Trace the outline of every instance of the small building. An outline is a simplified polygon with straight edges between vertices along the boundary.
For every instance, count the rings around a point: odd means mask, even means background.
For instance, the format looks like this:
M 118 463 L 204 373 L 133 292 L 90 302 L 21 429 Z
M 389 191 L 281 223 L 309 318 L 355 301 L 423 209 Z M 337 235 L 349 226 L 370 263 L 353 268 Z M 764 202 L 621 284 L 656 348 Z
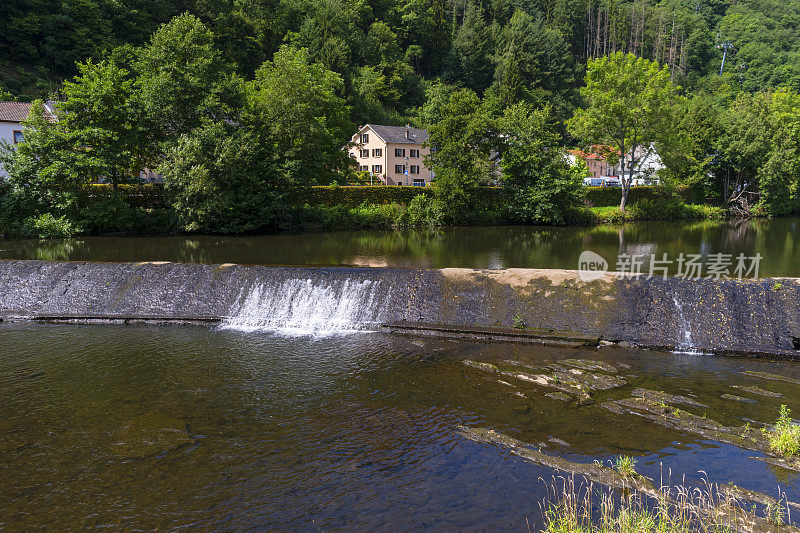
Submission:
M 23 123 L 28 118 L 33 104 L 22 102 L 6 102 L 4 101 L 0 103 L 0 142 L 4 141 L 13 147 L 24 142 L 24 128 Z M 55 121 L 56 119 L 52 104 L 48 102 L 44 104 L 45 114 L 49 120 Z M 6 174 L 0 166 L 0 178 L 4 178 Z
M 357 171 L 369 173 L 372 179 L 387 185 L 405 185 L 424 186 L 429 185 L 434 176 L 430 169 L 425 165 L 424 160 L 431 152 L 425 145 L 429 137 L 427 130 L 406 126 L 392 126 L 368 124 L 359 129 L 346 149 L 353 160 Z
M 579 161 L 583 161 L 589 169 L 589 179 L 595 178 L 604 180 L 610 178 L 619 179 L 632 179 L 633 185 L 655 184 L 659 182 L 656 174 L 665 167 L 652 143 L 649 145 L 640 147 L 636 152 L 636 168 L 630 169 L 630 157 L 626 156 L 626 169 L 623 176 L 620 164 L 612 165 L 605 160 L 612 150 L 605 146 L 592 146 L 591 151 L 571 150 L 567 151 L 567 158 L 570 164 L 574 165 Z
M 606 160 L 605 156 L 600 154 L 598 147 L 593 147 L 592 151 L 570 150 L 567 153 L 567 158 L 570 165 L 575 166 L 579 160 L 585 163 L 589 171 L 589 178 L 619 178 L 618 168 L 609 164 Z

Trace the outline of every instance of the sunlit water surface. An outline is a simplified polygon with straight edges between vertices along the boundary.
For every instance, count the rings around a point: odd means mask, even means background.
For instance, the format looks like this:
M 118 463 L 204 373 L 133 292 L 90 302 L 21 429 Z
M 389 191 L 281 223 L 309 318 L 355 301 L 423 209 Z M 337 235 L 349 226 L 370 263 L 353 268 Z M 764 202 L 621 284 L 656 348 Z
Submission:
M 639 471 L 658 480 L 662 474 L 694 481 L 706 474 L 714 481 L 729 482 L 775 495 L 779 485 L 796 501 L 800 492 L 795 475 L 748 458 L 755 453 L 707 441 L 638 420 L 619 417 L 595 405 L 576 408 L 539 394 L 525 399 L 461 363 L 466 357 L 486 361 L 511 358 L 536 364 L 568 357 L 587 357 L 630 365 L 627 387 L 612 394 L 624 398 L 637 386 L 691 395 L 708 405 L 708 415 L 728 424 L 773 420 L 782 401 L 796 404 L 800 386 L 789 383 L 766 383 L 740 373 L 744 368 L 800 377 L 800 365 L 635 351 L 562 349 L 392 336 L 376 333 L 316 336 L 289 336 L 266 331 L 142 326 L 55 326 L 0 324 L 0 529 L 107 527 L 115 529 L 152 528 L 351 530 L 355 528 L 525 530 L 541 524 L 540 504 L 553 471 L 527 463 L 496 446 L 475 443 L 459 435 L 457 426 L 492 427 L 527 442 L 552 442 L 551 452 L 578 461 L 609 460 L 618 454 L 635 455 Z M 756 404 L 740 404 L 719 398 L 732 383 L 755 384 L 783 393 L 787 399 L 760 398 Z

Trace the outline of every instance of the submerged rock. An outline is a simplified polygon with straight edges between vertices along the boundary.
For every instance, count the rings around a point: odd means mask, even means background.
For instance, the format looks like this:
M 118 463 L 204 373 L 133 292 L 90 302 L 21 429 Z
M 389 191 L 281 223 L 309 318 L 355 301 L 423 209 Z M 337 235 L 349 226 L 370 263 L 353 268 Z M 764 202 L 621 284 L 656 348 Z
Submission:
M 765 379 L 780 381 L 797 384 L 800 384 L 800 380 L 780 375 L 757 371 L 743 371 L 744 374 Z
M 650 496 L 658 497 L 658 493 L 651 480 L 637 473 L 629 476 L 624 476 L 615 470 L 597 462 L 591 463 L 579 463 L 545 453 L 538 449 L 531 448 L 529 444 L 492 430 L 481 428 L 468 428 L 463 426 L 458 429 L 460 434 L 470 440 L 504 446 L 508 448 L 510 452 L 536 464 L 569 473 L 584 475 L 589 479 L 615 488 L 626 489 L 635 489 Z M 557 442 L 562 445 L 567 445 L 565 442 L 551 438 L 551 442 Z
M 756 386 L 731 385 L 731 387 L 737 389 L 745 391 L 750 393 L 767 397 L 781 398 L 784 397 L 782 394 L 762 389 Z
M 474 361 L 472 360 L 464 360 L 463 364 L 467 366 L 486 371 L 495 372 L 499 371 L 498 367 L 490 363 Z
M 736 446 L 745 449 L 757 451 L 769 456 L 771 464 L 779 464 L 784 468 L 800 472 L 800 458 L 778 458 L 772 450 L 765 434 L 752 428 L 748 425 L 740 427 L 729 427 L 705 416 L 699 416 L 668 404 L 662 400 L 657 400 L 645 394 L 625 399 L 605 402 L 601 406 L 612 412 L 622 415 L 631 414 L 639 416 L 659 425 L 669 428 L 696 434 L 708 439 Z M 667 395 L 677 398 L 685 398 L 679 396 Z M 655 391 L 644 391 L 651 393 Z
M 666 393 L 662 391 L 657 391 L 641 388 L 637 388 L 631 392 L 632 397 L 645 399 L 654 402 L 658 402 L 672 404 L 677 404 L 701 408 L 706 408 L 708 406 L 685 396 Z
M 730 394 L 723 394 L 722 393 L 721 398 L 736 401 L 742 403 L 754 404 L 757 403 L 755 400 L 734 395 Z
M 587 371 L 599 371 L 611 373 L 616 373 L 619 371 L 615 367 L 607 363 L 601 361 L 584 359 L 566 359 L 558 361 L 563 365 Z
M 551 392 L 553 393 L 549 393 L 545 394 L 545 396 L 556 400 L 563 401 L 569 401 L 573 399 L 573 397 L 567 394 L 560 392 Z

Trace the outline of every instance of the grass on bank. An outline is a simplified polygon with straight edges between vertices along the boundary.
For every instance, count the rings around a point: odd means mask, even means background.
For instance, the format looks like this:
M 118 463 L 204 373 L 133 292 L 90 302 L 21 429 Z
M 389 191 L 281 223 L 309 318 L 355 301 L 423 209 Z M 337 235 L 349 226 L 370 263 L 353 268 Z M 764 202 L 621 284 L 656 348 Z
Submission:
M 635 468 L 636 460 L 629 456 L 618 456 L 615 461 L 614 467 L 619 473 L 621 475 L 625 477 L 633 477 L 636 473 Z
M 786 405 L 782 405 L 779 418 L 772 429 L 768 430 L 766 428 L 763 430 L 766 437 L 773 452 L 785 458 L 800 456 L 800 425 L 796 424 L 790 417 L 791 411 Z
M 697 204 L 666 204 L 654 202 L 641 201 L 628 207 L 627 212 L 621 212 L 618 206 L 610 207 L 594 207 L 588 208 L 596 218 L 598 223 L 613 224 L 636 221 L 659 220 L 724 220 L 727 216 L 726 210 L 721 207 Z
M 590 482 L 579 487 L 574 476 L 567 478 L 554 478 L 547 488 L 548 495 L 542 505 L 545 522 L 544 533 L 692 533 L 696 532 L 717 533 L 739 531 L 765 531 L 791 522 L 791 515 L 781 499 L 777 505 L 766 505 L 758 516 L 752 505 L 722 490 L 717 486 L 706 482 L 705 487 L 692 489 L 681 486 L 675 487 L 662 487 L 656 498 L 635 490 L 617 491 L 611 488 L 598 486 Z

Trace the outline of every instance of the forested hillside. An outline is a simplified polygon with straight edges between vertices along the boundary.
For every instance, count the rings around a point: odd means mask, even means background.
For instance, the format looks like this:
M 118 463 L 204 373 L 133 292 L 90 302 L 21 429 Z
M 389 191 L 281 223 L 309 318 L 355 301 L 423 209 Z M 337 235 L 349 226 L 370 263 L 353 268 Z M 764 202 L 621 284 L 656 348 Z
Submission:
M 723 78 L 729 87 L 753 92 L 776 86 L 800 87 L 800 3 L 778 0 L 484 0 L 188 0 L 6 0 L 0 4 L 0 85 L 21 100 L 50 96 L 60 89 L 59 81 L 77 74 L 76 62 L 100 57 L 119 45 L 143 46 L 159 26 L 184 11 L 198 16 L 213 32 L 216 47 L 246 80 L 284 44 L 307 48 L 313 60 L 342 75 L 354 123 L 373 121 L 401 123 L 415 117 L 425 122 L 423 103 L 443 90 L 434 86 L 436 80 L 473 89 L 480 94 L 490 89 L 503 99 L 549 100 L 562 115 L 572 108 L 587 59 L 625 50 L 670 66 L 674 81 L 690 91 L 717 84 L 724 52 L 727 48 Z
M 0 164 L 8 175 L 0 186 L 0 232 L 22 235 L 152 231 L 248 232 L 312 226 L 333 227 L 488 223 L 579 224 L 605 217 L 584 195 L 585 166 L 569 164 L 564 154 L 569 146 L 599 150 L 610 164 L 621 164 L 622 184 L 618 217 L 679 218 L 702 216 L 770 216 L 800 213 L 800 3 L 775 0 L 489 0 L 203 0 L 192 2 L 141 0 L 7 0 L 0 5 L 0 98 L 59 99 L 57 124 L 47 120 L 41 107 L 34 106 L 22 144 L 15 148 L 0 144 Z M 425 162 L 435 173 L 435 196 L 423 195 L 387 211 L 380 205 L 350 212 L 337 204 L 325 213 L 287 204 L 291 191 L 308 186 L 365 182 L 342 148 L 361 123 L 415 124 L 429 129 L 432 152 Z M 141 169 L 156 169 L 166 180 L 162 215 L 130 206 L 118 186 L 137 182 Z M 657 171 L 667 193 L 627 207 L 634 166 L 643 153 L 656 151 L 666 167 Z M 481 187 L 499 184 L 504 201 L 487 206 Z M 711 206 L 686 206 L 673 187 L 683 187 Z M 92 186 L 98 182 L 110 183 L 110 190 Z

